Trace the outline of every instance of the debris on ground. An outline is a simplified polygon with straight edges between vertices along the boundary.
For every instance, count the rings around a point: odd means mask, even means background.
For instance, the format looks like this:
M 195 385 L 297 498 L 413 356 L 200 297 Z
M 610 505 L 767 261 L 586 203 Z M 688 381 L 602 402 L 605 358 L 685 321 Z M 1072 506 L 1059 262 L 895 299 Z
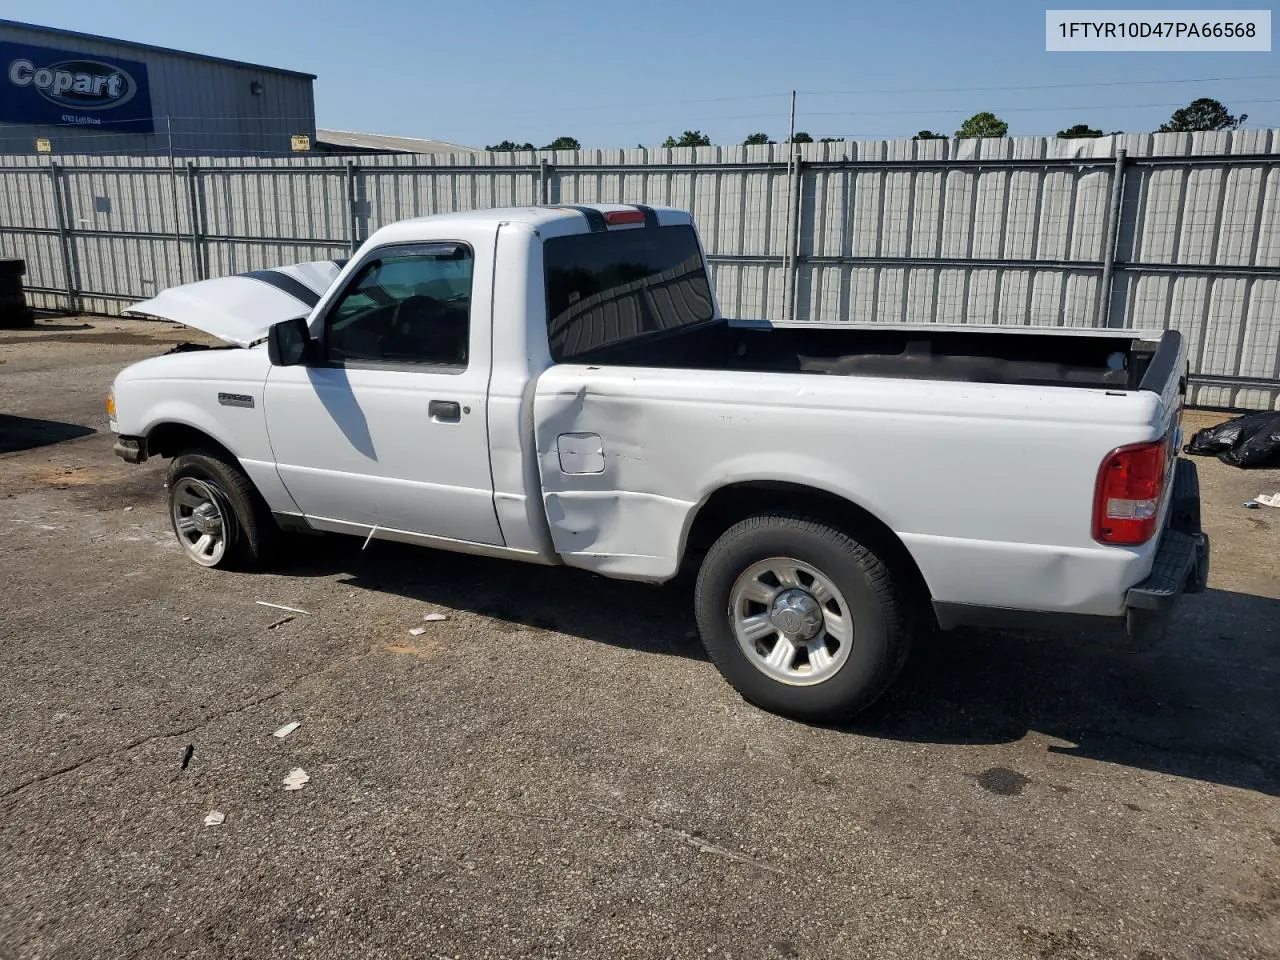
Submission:
M 1245 501 L 1243 505 L 1246 509 L 1260 509 L 1261 504 L 1255 500 Z
M 283 739 L 300 727 L 300 722 L 296 721 L 292 721 L 277 729 L 273 734 L 274 738 Z
M 182 622 L 189 622 L 193 619 L 192 618 L 191 616 L 183 616 L 182 618 Z
M 445 621 L 448 619 L 447 615 L 439 613 L 428 613 L 423 616 L 424 621 L 431 622 L 440 622 Z
M 264 601 L 258 600 L 256 604 L 297 614 L 310 615 L 309 612 L 301 609 Z
M 1280 508 L 1280 490 L 1274 494 L 1269 495 L 1261 494 L 1255 497 L 1254 501 L 1263 505 L 1275 508 Z
M 408 630 L 409 634 L 413 636 L 419 636 L 423 635 L 426 631 L 426 627 L 415 627 Z
M 267 629 L 273 630 L 296 619 L 293 615 L 288 615 L 268 625 Z
M 185 748 L 181 764 L 181 769 L 186 770 L 194 754 L 194 745 L 188 744 Z
M 293 768 L 282 782 L 285 791 L 296 791 L 301 790 L 310 779 L 309 775 L 302 768 Z
M 1203 455 L 1217 455 L 1222 462 L 1239 467 L 1259 467 L 1280 464 L 1280 411 L 1261 411 L 1240 416 L 1216 425 L 1198 430 L 1184 448 L 1185 453 Z
M 206 826 L 217 826 L 223 824 L 225 820 L 225 814 L 216 810 L 210 812 L 203 821 Z
M 128 506 L 124 508 L 123 512 L 130 512 L 135 508 L 132 506 Z

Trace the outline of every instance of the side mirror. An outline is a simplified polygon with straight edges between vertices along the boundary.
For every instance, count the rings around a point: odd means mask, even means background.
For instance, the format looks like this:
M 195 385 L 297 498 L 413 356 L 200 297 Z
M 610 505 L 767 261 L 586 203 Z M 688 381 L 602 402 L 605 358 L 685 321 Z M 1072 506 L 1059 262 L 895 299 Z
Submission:
M 304 363 L 310 351 L 311 341 L 305 318 L 300 316 L 273 324 L 268 331 L 268 356 L 272 365 L 286 366 Z

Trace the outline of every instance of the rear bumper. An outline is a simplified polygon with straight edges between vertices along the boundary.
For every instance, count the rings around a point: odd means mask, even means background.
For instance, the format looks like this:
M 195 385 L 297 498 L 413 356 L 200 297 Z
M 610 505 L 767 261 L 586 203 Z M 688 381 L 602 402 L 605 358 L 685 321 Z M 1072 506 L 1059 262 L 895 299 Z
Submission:
M 1111 630 L 1120 624 L 1131 648 L 1146 648 L 1163 637 L 1171 614 L 1183 594 L 1202 592 L 1206 587 L 1210 564 L 1210 541 L 1201 529 L 1199 484 L 1195 463 L 1179 458 L 1175 463 L 1175 475 L 1166 525 L 1160 536 L 1151 570 L 1145 579 L 1124 591 L 1124 612 L 1118 617 L 1069 614 L 1058 612 L 1011 609 L 948 603 L 934 603 L 939 625 L 946 629 L 958 626 L 1001 627 L 1055 631 L 1064 627 Z
M 1129 589 L 1126 594 L 1126 634 L 1132 642 L 1143 645 L 1159 640 L 1164 634 L 1169 616 L 1183 593 L 1197 593 L 1206 589 L 1210 565 L 1210 540 L 1201 528 L 1199 483 L 1196 465 L 1188 459 L 1177 459 L 1175 466 L 1175 477 L 1167 526 L 1161 534 L 1151 572 L 1145 580 Z

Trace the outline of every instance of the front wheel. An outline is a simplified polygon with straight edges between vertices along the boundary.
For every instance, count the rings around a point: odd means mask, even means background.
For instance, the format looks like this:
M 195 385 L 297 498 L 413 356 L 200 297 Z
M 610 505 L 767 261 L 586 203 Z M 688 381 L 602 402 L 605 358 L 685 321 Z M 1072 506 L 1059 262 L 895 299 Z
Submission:
M 171 523 L 179 543 L 189 558 L 207 568 L 256 569 L 266 565 L 274 554 L 278 538 L 278 530 L 265 503 L 249 478 L 238 465 L 210 450 L 195 449 L 182 452 L 173 459 L 167 477 Z
M 695 593 L 696 618 L 705 649 L 724 677 L 744 698 L 765 709 L 798 718 L 820 720 L 849 715 L 869 706 L 893 681 L 905 661 L 911 640 L 899 594 L 888 567 L 872 550 L 840 530 L 816 520 L 786 513 L 750 517 L 727 530 L 708 551 L 699 572 Z

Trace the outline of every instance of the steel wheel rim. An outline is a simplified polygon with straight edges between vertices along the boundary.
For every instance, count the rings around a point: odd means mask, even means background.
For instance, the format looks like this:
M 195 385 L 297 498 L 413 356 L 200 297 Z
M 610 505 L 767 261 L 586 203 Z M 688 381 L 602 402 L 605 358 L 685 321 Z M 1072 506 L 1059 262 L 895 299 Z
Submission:
M 198 479 L 187 477 L 176 481 L 171 490 L 171 509 L 174 528 L 180 543 L 189 557 L 203 566 L 214 566 L 224 557 L 227 545 L 227 514 L 222 497 L 214 486 Z
M 753 666 L 772 679 L 789 685 L 806 686 L 822 683 L 834 676 L 847 662 L 854 638 L 854 625 L 849 605 L 832 580 L 812 565 L 789 557 L 773 557 L 753 563 L 737 577 L 730 591 L 728 613 L 732 630 L 742 652 Z

